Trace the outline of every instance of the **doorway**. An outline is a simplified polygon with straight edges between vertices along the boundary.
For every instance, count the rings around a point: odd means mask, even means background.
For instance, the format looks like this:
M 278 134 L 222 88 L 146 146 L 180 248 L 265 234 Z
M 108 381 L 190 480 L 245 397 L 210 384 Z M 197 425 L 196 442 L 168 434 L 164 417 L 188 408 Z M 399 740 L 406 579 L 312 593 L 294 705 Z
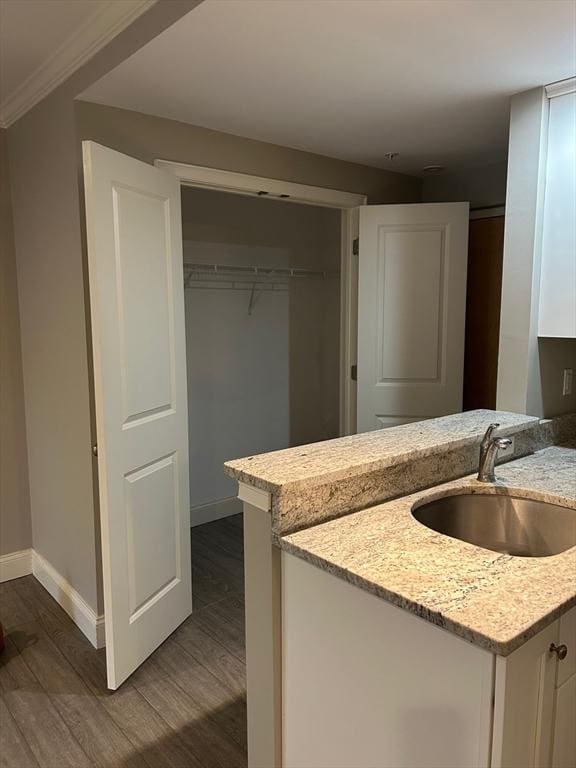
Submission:
M 223 473 L 222 465 L 226 459 L 257 454 L 339 436 L 340 427 L 340 298 L 341 212 L 333 208 L 291 203 L 261 195 L 243 195 L 182 185 L 181 196 L 188 405 L 191 549 L 193 613 L 175 633 L 177 638 L 199 623 L 210 633 L 216 625 L 219 635 L 212 635 L 214 642 L 225 638 L 229 649 L 239 658 L 244 651 L 244 597 L 242 504 L 237 498 L 237 484 Z M 230 683 L 243 695 L 245 682 L 237 664 L 229 669 Z
M 340 292 L 341 214 L 335 209 L 185 186 L 181 187 L 188 396 L 188 417 L 191 523 L 192 527 L 240 512 L 236 483 L 224 475 L 222 465 L 227 460 L 332 438 L 339 436 Z
M 496 399 L 502 282 L 504 233 L 504 215 L 490 215 L 471 218 L 469 228 L 468 272 L 467 279 L 463 409 L 470 410 L 479 408 L 496 409 Z

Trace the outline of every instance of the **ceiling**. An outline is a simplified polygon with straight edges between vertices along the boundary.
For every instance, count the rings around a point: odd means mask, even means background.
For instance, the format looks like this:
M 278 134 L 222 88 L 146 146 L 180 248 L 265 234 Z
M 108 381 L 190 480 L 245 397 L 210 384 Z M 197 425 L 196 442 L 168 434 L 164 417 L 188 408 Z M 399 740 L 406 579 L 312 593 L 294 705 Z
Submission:
M 576 4 L 571 0 L 207 0 L 89 89 L 82 97 L 88 100 L 171 118 L 218 130 L 374 166 L 419 174 L 424 166 L 438 163 L 454 170 L 496 162 L 506 157 L 509 98 L 513 93 L 573 76 L 576 70 L 575 29 Z M 400 154 L 392 162 L 384 156 L 391 151 Z
M 152 4 L 151 0 L 0 0 L 0 125 L 5 126 L 17 119 L 61 82 Z

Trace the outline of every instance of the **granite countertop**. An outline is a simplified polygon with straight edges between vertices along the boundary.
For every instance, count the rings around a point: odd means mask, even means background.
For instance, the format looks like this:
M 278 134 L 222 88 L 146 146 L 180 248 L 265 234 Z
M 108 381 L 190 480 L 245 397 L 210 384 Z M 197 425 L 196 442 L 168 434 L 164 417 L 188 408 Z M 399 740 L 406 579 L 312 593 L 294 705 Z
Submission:
M 520 495 L 567 506 L 576 511 L 576 449 L 554 446 L 498 467 L 496 484 L 477 483 L 473 475 L 449 482 L 275 539 L 280 548 L 496 654 L 507 656 L 576 603 L 576 547 L 554 556 L 534 558 L 516 557 L 487 550 L 430 530 L 412 517 L 411 509 L 414 504 L 456 492 Z
M 509 435 L 539 424 L 539 418 L 515 413 L 479 409 L 471 411 L 350 436 L 229 461 L 224 466 L 226 473 L 239 481 L 272 493 L 307 489 L 313 484 L 334 483 L 402 464 L 433 454 L 457 449 L 472 442 L 478 445 L 490 421 L 500 422 L 499 435 Z

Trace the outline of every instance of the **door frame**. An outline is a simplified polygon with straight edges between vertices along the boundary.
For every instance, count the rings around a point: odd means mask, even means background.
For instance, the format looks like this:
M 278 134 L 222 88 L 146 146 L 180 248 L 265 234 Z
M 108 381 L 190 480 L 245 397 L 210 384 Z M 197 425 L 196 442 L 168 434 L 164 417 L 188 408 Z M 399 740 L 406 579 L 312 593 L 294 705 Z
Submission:
M 341 436 L 354 434 L 356 430 L 356 382 L 352 377 L 352 368 L 357 362 L 358 269 L 357 259 L 354 254 L 353 242 L 358 235 L 358 207 L 367 205 L 367 196 L 354 193 L 219 169 L 182 163 L 157 158 L 153 165 L 177 176 L 181 185 L 251 196 L 265 197 L 289 203 L 304 204 L 339 209 L 341 213 L 340 303 L 339 431 Z

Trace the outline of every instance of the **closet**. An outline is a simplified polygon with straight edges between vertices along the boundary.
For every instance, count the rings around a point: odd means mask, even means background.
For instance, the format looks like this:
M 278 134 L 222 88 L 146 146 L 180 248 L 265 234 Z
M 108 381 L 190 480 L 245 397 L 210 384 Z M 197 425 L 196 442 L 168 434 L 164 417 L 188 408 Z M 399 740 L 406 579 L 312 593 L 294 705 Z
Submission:
M 343 404 L 343 431 L 367 430 L 461 409 L 468 203 L 367 206 L 364 196 L 158 160 L 153 166 L 88 140 L 83 145 L 96 433 L 97 441 L 92 447 L 98 470 L 104 615 L 87 619 L 100 646 L 105 628 L 108 684 L 114 690 L 190 615 L 192 603 L 190 528 L 236 512 L 236 486 L 222 473 L 224 460 L 330 439 L 340 433 L 340 399 Z M 352 379 L 357 358 L 358 383 Z
M 227 459 L 261 453 L 338 436 L 339 426 L 340 210 L 182 186 L 182 214 L 187 363 L 191 525 L 195 526 L 242 510 L 236 496 L 236 484 L 223 473 L 222 464 Z

